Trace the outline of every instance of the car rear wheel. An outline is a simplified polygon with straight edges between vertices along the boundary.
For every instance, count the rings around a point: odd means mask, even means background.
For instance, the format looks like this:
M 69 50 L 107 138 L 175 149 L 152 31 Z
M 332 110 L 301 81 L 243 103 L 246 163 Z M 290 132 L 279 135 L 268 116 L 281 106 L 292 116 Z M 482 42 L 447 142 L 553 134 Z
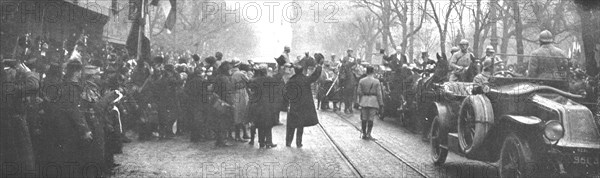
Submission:
M 533 158 L 531 150 L 527 141 L 521 138 L 515 133 L 510 133 L 505 139 L 502 146 L 500 158 L 499 163 L 499 173 L 500 177 L 505 178 L 531 177 L 533 174 L 535 164 Z
M 490 102 L 488 98 L 484 95 L 475 95 L 473 96 L 469 96 L 465 98 L 461 106 L 458 121 L 458 128 L 459 144 L 462 151 L 469 157 L 476 153 L 478 148 L 482 145 L 485 138 L 492 125 L 494 118 L 492 107 Z
M 431 127 L 429 139 L 430 140 L 431 152 L 431 159 L 435 165 L 439 165 L 444 164 L 448 153 L 448 148 L 443 146 L 447 146 L 448 133 L 441 123 L 440 119 L 437 115 L 433 120 Z

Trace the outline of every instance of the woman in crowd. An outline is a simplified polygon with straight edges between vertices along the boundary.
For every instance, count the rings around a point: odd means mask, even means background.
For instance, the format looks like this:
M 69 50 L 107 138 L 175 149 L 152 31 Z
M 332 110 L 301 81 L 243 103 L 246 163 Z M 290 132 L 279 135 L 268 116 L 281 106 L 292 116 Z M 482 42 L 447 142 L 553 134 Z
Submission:
M 233 105 L 234 101 L 235 91 L 235 83 L 233 82 L 232 75 L 234 71 L 233 67 L 230 63 L 225 61 L 226 62 L 222 62 L 218 69 L 217 75 L 213 78 L 214 85 L 209 85 L 208 88 L 210 90 L 214 90 L 218 97 L 230 105 Z M 221 147 L 232 146 L 224 140 L 227 133 L 227 129 L 233 125 L 233 115 L 229 116 L 217 115 L 211 115 L 207 117 L 211 120 L 209 122 L 213 124 L 216 138 L 216 146 Z
M 249 79 L 246 73 L 249 70 L 247 65 L 242 65 L 240 61 L 233 61 L 233 71 L 231 79 L 235 86 L 233 93 L 233 102 L 231 103 L 234 107 L 234 122 L 235 140 L 239 142 L 246 142 L 249 138 L 246 132 L 246 128 L 245 126 L 248 122 L 247 114 L 248 108 L 248 101 L 247 84 Z M 240 132 L 244 133 L 242 138 Z

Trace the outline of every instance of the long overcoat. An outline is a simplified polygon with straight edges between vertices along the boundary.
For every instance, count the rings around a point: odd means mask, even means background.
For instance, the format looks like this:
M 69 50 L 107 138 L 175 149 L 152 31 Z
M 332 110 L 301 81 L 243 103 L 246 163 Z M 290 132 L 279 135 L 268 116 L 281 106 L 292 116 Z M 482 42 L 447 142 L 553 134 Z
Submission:
M 297 74 L 291 77 L 289 81 L 285 84 L 285 90 L 284 99 L 289 100 L 290 108 L 287 117 L 287 127 L 292 127 L 294 128 L 312 126 L 318 124 L 318 117 L 316 111 L 311 88 L 311 84 L 317 80 L 321 74 L 322 69 L 319 65 L 314 72 L 308 77 L 301 74 Z
M 274 126 L 279 120 L 279 115 L 282 104 L 283 99 L 282 90 L 284 85 L 283 80 L 274 77 L 264 76 L 259 76 L 261 77 L 256 77 L 250 80 L 248 87 L 251 92 L 249 103 L 249 111 L 250 121 L 254 123 L 257 128 L 266 128 Z

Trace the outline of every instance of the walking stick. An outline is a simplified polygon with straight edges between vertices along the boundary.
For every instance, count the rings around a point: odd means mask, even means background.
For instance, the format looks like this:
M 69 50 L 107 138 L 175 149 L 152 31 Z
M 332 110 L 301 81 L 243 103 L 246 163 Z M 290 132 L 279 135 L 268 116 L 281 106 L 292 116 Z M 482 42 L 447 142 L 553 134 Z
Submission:
M 328 90 L 325 96 L 329 95 L 329 94 L 337 81 L 339 77 L 339 71 L 338 74 L 334 80 L 332 84 Z

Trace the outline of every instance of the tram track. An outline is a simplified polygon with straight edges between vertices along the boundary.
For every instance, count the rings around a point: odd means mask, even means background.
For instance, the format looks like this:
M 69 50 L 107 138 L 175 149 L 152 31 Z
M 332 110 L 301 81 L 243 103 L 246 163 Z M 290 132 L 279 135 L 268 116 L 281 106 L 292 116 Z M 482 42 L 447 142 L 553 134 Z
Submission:
M 372 140 L 372 142 L 379 146 L 382 149 L 404 164 L 424 178 L 429 178 L 429 177 L 415 166 L 410 164 L 409 162 L 395 153 L 389 148 L 379 141 L 377 140 Z M 350 125 L 360 132 L 361 130 L 358 126 L 354 124 L 342 115 L 336 112 L 335 111 L 335 115 L 336 115 L 340 118 L 346 123 Z M 339 148 L 336 144 L 336 149 L 342 154 L 346 154 Z M 326 133 L 327 136 L 329 140 L 334 141 L 331 137 L 331 136 Z M 352 169 L 353 167 L 360 175 L 360 171 L 353 165 Z M 319 127 L 325 132 L 326 132 L 324 128 L 319 123 Z M 347 156 L 343 156 L 345 157 L 347 161 L 350 161 Z M 364 176 L 359 176 L 362 177 Z
M 337 142 L 334 141 L 332 137 L 321 124 L 320 122 L 318 125 L 321 131 L 325 134 L 327 139 L 334 147 L 337 152 L 342 156 L 349 167 L 351 167 L 353 172 L 357 177 L 364 178 L 364 174 L 362 174 L 358 168 L 357 164 L 351 160 L 348 156 L 341 148 Z

